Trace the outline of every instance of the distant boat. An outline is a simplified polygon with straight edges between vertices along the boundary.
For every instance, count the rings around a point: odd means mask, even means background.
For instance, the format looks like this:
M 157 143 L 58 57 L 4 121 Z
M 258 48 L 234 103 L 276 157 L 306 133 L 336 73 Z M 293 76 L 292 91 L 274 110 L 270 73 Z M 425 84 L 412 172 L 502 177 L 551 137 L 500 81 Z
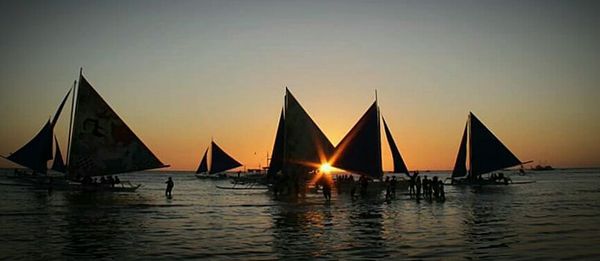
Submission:
M 80 72 L 78 84 L 73 97 L 73 104 L 74 112 L 71 118 L 69 133 L 69 145 L 66 164 L 62 161 L 62 156 L 56 138 L 56 151 L 55 160 L 51 169 L 65 173 L 69 182 L 52 183 L 53 188 L 70 190 L 113 191 L 131 192 L 136 190 L 139 186 L 125 186 L 121 184 L 114 187 L 106 184 L 81 184 L 80 182 L 92 177 L 110 175 L 166 167 L 144 144 L 100 96 Z M 52 159 L 53 130 L 68 96 L 69 92 L 59 107 L 52 121 L 48 122 L 40 132 L 28 143 L 16 152 L 6 158 L 16 163 L 29 168 L 36 172 L 45 174 L 47 170 L 47 161 Z M 47 186 L 51 184 L 42 183 L 37 185 Z
M 488 178 L 483 180 L 482 175 L 507 168 L 528 163 L 520 161 L 476 116 L 470 112 L 462 137 L 454 168 L 452 172 L 451 179 L 453 184 L 508 184 L 509 178 L 502 175 Z
M 554 170 L 554 168 L 552 166 L 548 165 L 537 165 L 533 167 L 532 166 L 531 170 L 536 171 L 545 171 Z
M 363 175 L 375 179 L 383 179 L 381 132 L 381 120 L 383 122 L 386 138 L 392 154 L 393 166 L 393 173 L 400 173 L 409 174 L 408 169 L 392 136 L 389 128 L 384 118 L 380 115 L 380 111 L 376 100 L 334 149 L 335 150 L 330 161 L 332 166 L 357 174 Z M 379 182 L 369 186 L 379 185 L 378 189 L 371 190 L 377 192 L 385 189 L 385 184 Z M 347 188 L 342 188 L 343 184 L 338 184 L 338 189 L 342 191 L 350 190 Z M 407 185 L 403 183 L 401 186 Z
M 209 148 L 206 149 L 195 175 L 198 178 L 203 178 L 216 179 L 227 178 L 225 171 L 242 166 L 243 165 L 229 155 L 222 149 L 213 141 L 211 141 L 210 150 L 210 166 L 208 163 L 208 156 Z

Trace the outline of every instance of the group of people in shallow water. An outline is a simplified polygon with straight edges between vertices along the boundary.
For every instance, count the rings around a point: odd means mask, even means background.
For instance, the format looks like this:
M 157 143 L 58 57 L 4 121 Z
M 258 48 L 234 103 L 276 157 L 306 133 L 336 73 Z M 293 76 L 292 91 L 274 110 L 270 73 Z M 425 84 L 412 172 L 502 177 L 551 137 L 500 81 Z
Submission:
M 407 174 L 409 177 L 409 194 L 410 198 L 415 198 L 420 201 L 421 197 L 428 200 L 436 199 L 441 201 L 445 200 L 444 184 L 442 180 L 435 176 L 431 179 L 428 179 L 426 175 L 424 175 L 422 181 L 418 171 L 416 171 L 411 175 Z
M 443 181 L 436 176 L 429 180 L 425 175 L 422 180 L 418 172 L 414 172 L 412 175 L 408 174 L 409 180 L 409 196 L 418 200 L 422 199 L 444 201 L 445 199 L 445 194 Z M 336 179 L 338 186 L 344 186 L 341 184 L 349 184 L 351 197 L 353 198 L 357 196 L 357 194 L 363 197 L 367 195 L 369 184 L 369 178 L 365 176 L 360 176 L 356 185 L 353 175 L 339 175 Z M 396 193 L 398 185 L 398 179 L 394 176 L 387 176 L 384 181 L 385 187 L 385 196 L 386 200 L 390 200 L 396 198 Z
M 85 176 L 83 177 L 78 177 L 78 179 L 81 183 L 83 185 L 104 186 L 108 186 L 113 187 L 117 184 L 120 184 L 121 182 L 118 176 L 112 177 L 114 176 L 106 176 L 108 177 L 101 176 L 99 180 L 97 178 L 93 178 L 90 176 Z

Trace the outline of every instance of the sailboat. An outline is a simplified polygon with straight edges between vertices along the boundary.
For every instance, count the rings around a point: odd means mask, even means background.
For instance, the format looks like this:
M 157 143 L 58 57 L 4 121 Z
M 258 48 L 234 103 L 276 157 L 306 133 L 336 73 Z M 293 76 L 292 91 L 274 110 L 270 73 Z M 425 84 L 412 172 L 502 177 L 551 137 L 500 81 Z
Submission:
M 268 183 L 274 188 L 280 192 L 291 195 L 302 192 L 296 189 L 302 189 L 310 178 L 311 173 L 318 169 L 322 164 L 326 163 L 328 158 L 333 154 L 334 147 L 329 140 L 310 116 L 293 95 L 287 87 L 284 98 L 284 105 L 281 111 L 271 158 L 267 174 Z
M 468 117 L 467 122 L 461 140 L 455 163 L 451 177 L 452 184 L 475 184 L 479 185 L 486 184 L 508 184 L 510 179 L 504 175 L 491 177 L 483 180 L 482 175 L 507 168 L 528 163 L 532 161 L 524 162 L 520 161 L 484 124 L 471 112 Z
M 206 149 L 203 155 L 202 159 L 196 172 L 195 177 L 205 179 L 205 178 L 214 179 L 218 179 L 227 178 L 225 171 L 242 166 L 242 164 L 229 155 L 222 149 L 213 141 L 211 141 L 210 150 L 210 166 L 208 163 L 208 156 L 209 148 Z
M 25 170 L 19 170 L 15 169 L 15 175 L 12 177 L 35 184 L 40 183 L 47 183 L 50 178 L 47 165 L 50 160 L 55 159 L 51 170 L 57 171 L 61 173 L 65 173 L 64 164 L 57 140 L 54 134 L 54 128 L 60 117 L 63 108 L 72 90 L 69 90 L 60 104 L 52 119 L 47 121 L 43 127 L 31 140 L 16 151 L 8 156 L 1 156 L 17 164 L 25 167 L 31 171 L 31 173 Z M 54 141 L 55 143 L 56 156 L 52 155 Z
M 381 119 L 383 123 L 387 141 L 391 151 L 393 163 L 394 173 L 403 173 L 408 175 L 408 169 L 395 142 L 385 119 L 380 115 L 380 111 L 376 100 L 344 137 L 335 148 L 333 155 L 330 160 L 330 164 L 334 167 L 367 177 L 371 179 L 382 179 L 383 175 L 381 145 Z M 337 184 L 339 192 L 351 190 L 348 188 L 344 188 L 343 184 Z M 353 184 L 348 185 L 353 186 Z
M 18 164 L 25 166 L 37 173 L 47 173 L 47 160 L 52 159 L 52 143 L 56 142 L 56 154 L 52 169 L 60 172 L 64 171 L 68 182 L 57 184 L 37 184 L 46 186 L 50 185 L 57 189 L 77 190 L 82 189 L 86 190 L 119 191 L 127 192 L 134 191 L 141 185 L 124 186 L 124 184 L 115 187 L 92 184 L 85 184 L 91 177 L 109 175 L 167 167 L 145 145 L 106 102 L 94 89 L 80 71 L 79 82 L 74 88 L 68 150 L 66 164 L 62 160 L 62 155 L 58 146 L 57 138 L 53 140 L 53 130 L 70 91 L 61 104 L 53 120 L 48 122 L 40 132 L 28 143 L 16 152 L 6 158 Z

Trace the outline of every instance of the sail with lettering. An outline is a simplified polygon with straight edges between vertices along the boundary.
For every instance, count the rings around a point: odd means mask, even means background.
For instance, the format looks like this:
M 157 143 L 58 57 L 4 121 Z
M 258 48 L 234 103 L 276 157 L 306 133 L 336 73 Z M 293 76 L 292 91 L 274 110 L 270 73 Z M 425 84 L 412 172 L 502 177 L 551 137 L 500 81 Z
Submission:
M 383 174 L 381 156 L 381 140 L 379 121 L 379 114 L 376 100 L 359 120 L 345 136 L 336 147 L 331 164 L 335 167 L 363 175 L 369 176 L 373 178 L 381 178 Z
M 284 113 L 283 109 L 282 109 L 276 133 L 276 136 L 271 156 L 271 159 L 269 163 L 269 167 L 266 175 L 270 178 L 278 172 L 282 170 L 283 166 L 284 142 L 284 128 L 285 124 Z
M 69 174 L 71 178 L 78 176 L 96 176 L 138 171 L 166 167 L 145 145 L 96 91 L 84 77 L 80 75 L 76 98 L 76 105 L 73 119 L 71 143 L 68 166 Z
M 408 174 L 409 172 L 407 167 L 394 140 L 392 135 L 385 120 L 382 115 L 382 119 L 384 124 L 384 128 L 389 147 L 392 155 L 393 163 L 394 173 L 401 173 Z
M 56 139 L 56 135 L 54 138 L 55 142 L 55 154 L 53 163 L 51 169 L 58 172 L 63 173 L 67 173 L 66 167 L 64 161 L 63 162 L 63 157 L 61 152 L 57 138 Z
M 468 119 L 467 126 L 464 131 L 456 163 L 454 168 L 452 177 L 461 177 L 466 175 L 469 178 L 475 178 L 483 174 L 523 164 L 473 113 L 470 113 Z M 468 165 L 469 169 L 467 172 L 465 165 Z M 467 160 L 467 146 L 469 150 Z
M 321 164 L 325 163 L 332 154 L 334 149 L 333 145 L 288 89 L 286 88 L 284 116 L 284 130 L 283 162 L 282 171 L 285 175 L 289 174 L 293 175 L 306 173 L 312 170 L 318 169 Z

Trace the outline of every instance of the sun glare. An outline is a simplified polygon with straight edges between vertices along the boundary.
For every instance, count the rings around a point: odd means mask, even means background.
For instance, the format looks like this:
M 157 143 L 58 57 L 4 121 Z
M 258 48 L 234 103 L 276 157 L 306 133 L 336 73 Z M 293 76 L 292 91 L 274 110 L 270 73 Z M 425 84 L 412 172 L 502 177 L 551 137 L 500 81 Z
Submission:
M 333 168 L 329 163 L 325 163 L 321 165 L 319 169 L 320 169 L 321 172 L 326 173 L 330 173 L 333 169 Z

